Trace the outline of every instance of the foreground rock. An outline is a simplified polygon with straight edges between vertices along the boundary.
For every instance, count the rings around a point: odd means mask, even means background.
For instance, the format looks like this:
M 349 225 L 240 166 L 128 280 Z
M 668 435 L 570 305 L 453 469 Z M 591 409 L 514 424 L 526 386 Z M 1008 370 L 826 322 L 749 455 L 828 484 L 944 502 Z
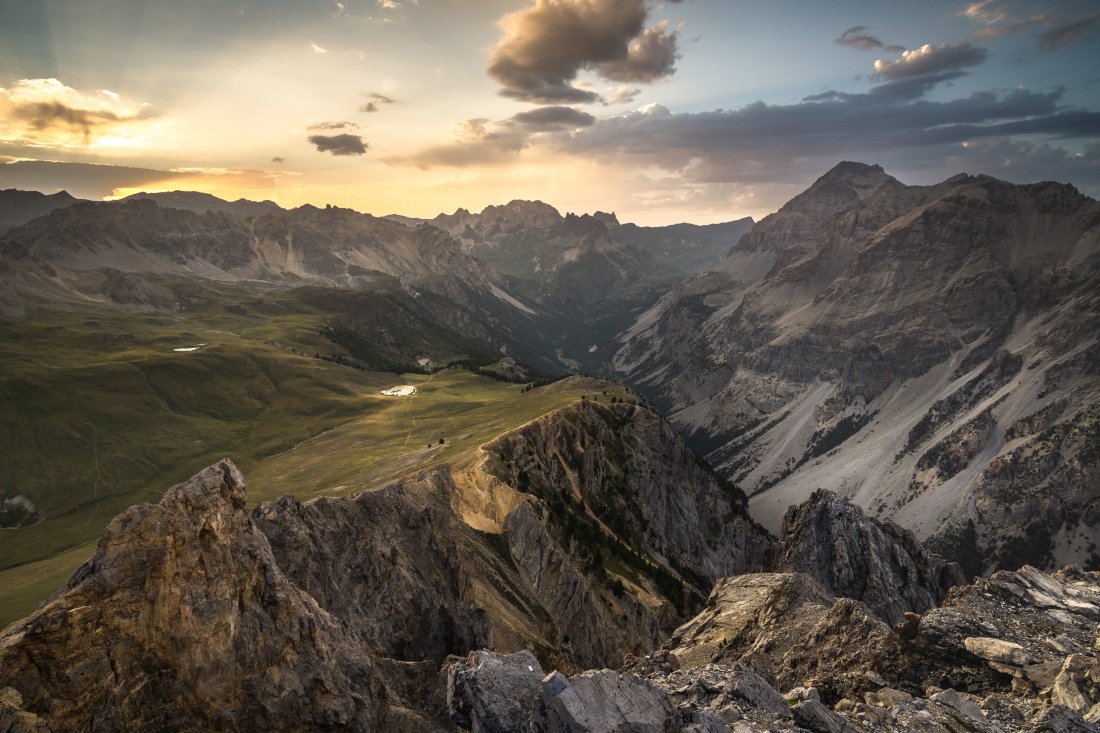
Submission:
M 249 521 L 243 477 L 227 459 L 168 491 L 159 504 L 134 506 L 110 523 L 93 558 L 76 572 L 65 587 L 27 619 L 7 627 L 0 638 L 0 686 L 14 689 L 3 697 L 5 705 L 32 713 L 54 729 L 88 731 L 222 729 L 246 731 L 291 731 L 338 727 L 347 730 L 378 730 L 387 719 L 386 695 L 360 639 L 286 578 L 274 560 L 268 541 Z
M 715 576 L 761 567 L 772 540 L 746 516 L 744 494 L 712 477 L 661 418 L 640 405 L 588 405 L 583 400 L 504 436 L 480 454 L 482 463 L 457 471 L 444 465 L 355 498 L 279 499 L 248 511 L 243 477 L 227 459 L 168 491 L 159 504 L 131 507 L 108 526 L 96 554 L 38 612 L 0 632 L 0 720 L 10 729 L 46 727 L 56 730 L 430 730 L 449 725 L 441 661 L 485 646 L 504 653 L 533 650 L 542 664 L 574 673 L 588 667 L 618 666 L 626 655 L 652 652 L 699 604 Z M 608 510 L 636 507 L 622 523 Z M 560 715 L 576 713 L 562 697 Z M 715 517 L 729 522 L 712 532 Z
M 721 580 L 701 614 L 677 631 L 661 651 L 629 662 L 619 671 L 591 671 L 567 678 L 556 671 L 538 680 L 541 670 L 512 665 L 516 678 L 506 684 L 489 677 L 467 689 L 488 711 L 507 703 L 492 691 L 522 686 L 532 698 L 540 682 L 542 699 L 513 724 L 514 731 L 689 731 L 693 732 L 810 731 L 817 733 L 873 733 L 882 732 L 957 733 L 962 730 L 990 733 L 1075 733 L 1100 729 L 1100 666 L 1097 622 L 1100 618 L 1100 575 L 1069 568 L 1052 576 L 1026 568 L 951 590 L 943 606 L 891 629 L 858 600 L 833 598 L 818 581 L 802 573 L 756 574 Z M 450 674 L 476 678 L 475 665 L 486 665 L 484 654 L 453 664 Z M 464 727 L 478 730 L 479 720 L 454 717 Z M 462 708 L 461 696 L 455 697 L 451 710 Z

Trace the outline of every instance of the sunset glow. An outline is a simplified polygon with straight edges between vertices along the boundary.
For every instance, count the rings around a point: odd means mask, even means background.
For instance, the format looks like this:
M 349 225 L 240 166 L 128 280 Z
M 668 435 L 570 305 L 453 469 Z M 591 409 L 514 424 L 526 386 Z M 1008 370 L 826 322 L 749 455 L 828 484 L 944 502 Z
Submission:
M 67 2 L 0 2 L 0 186 L 69 192 L 88 199 L 187 188 L 230 198 L 267 198 L 286 206 L 333 203 L 372 213 L 422 216 L 525 198 L 542 199 L 565 210 L 615 209 L 623 219 L 645 223 L 704 222 L 767 214 L 833 162 L 854 156 L 884 165 L 910 183 L 927 183 L 962 169 L 1020 181 L 1059 177 L 1095 195 L 1100 184 L 1100 118 L 1097 81 L 1098 15 L 1089 1 L 1046 7 L 1020 2 L 818 5 L 690 0 L 674 2 L 587 0 L 367 0 L 292 2 Z

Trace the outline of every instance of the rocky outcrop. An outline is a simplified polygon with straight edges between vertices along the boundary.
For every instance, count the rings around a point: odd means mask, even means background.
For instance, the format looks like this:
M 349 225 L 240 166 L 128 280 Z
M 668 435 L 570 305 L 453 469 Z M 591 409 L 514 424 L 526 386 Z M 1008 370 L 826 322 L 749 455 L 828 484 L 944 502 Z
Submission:
M 803 572 L 815 578 L 833 595 L 859 600 L 881 618 L 892 623 L 901 621 L 906 612 L 922 613 L 938 605 L 951 587 L 965 584 L 966 580 L 959 566 L 925 550 L 912 533 L 891 522 L 882 522 L 866 516 L 860 508 L 824 490 L 816 491 L 803 505 L 790 508 L 784 518 L 782 539 L 779 547 L 777 569 L 788 572 Z
M 509 669 L 507 682 L 491 676 L 464 689 L 452 702 L 452 710 L 468 710 L 473 699 L 490 715 L 510 704 L 506 692 L 521 686 L 529 703 L 524 714 L 509 719 L 516 731 L 689 731 L 693 732 L 810 731 L 817 733 L 957 733 L 962 730 L 990 733 L 1073 733 L 1097 730 L 1097 648 L 1085 644 L 1095 641 L 1100 575 L 1071 568 L 1052 576 L 1027 568 L 951 591 L 943 606 L 913 620 L 917 629 L 887 627 L 850 599 L 833 599 L 811 577 L 795 574 L 752 575 L 720 582 L 703 613 L 680 630 L 662 650 L 630 662 L 620 670 L 591 671 L 568 678 L 556 671 L 539 678 L 543 670 L 496 660 L 494 670 Z M 815 657 L 817 666 L 804 665 L 802 679 L 767 674 L 768 665 L 791 669 L 799 657 Z M 468 678 L 492 659 L 480 655 L 450 667 L 452 676 Z M 461 728 L 479 729 L 477 718 L 454 716 Z M 970 636 L 979 628 L 990 637 Z
M 905 641 L 899 661 L 917 689 L 929 685 L 944 687 L 963 685 L 969 691 L 1027 690 L 1059 705 L 1073 700 L 1073 708 L 1084 715 L 1100 700 L 1099 691 L 1086 682 L 1096 661 L 1096 637 L 1100 616 L 1100 576 L 1071 566 L 1050 576 L 1029 566 L 1015 572 L 1001 571 L 970 586 L 957 587 L 949 593 L 942 606 L 922 616 L 911 639 Z M 1054 689 L 1060 676 L 1063 686 Z
M 551 515 L 540 516 L 534 506 L 524 503 L 511 512 L 504 523 L 509 552 L 521 579 L 531 590 L 553 622 L 562 645 L 580 668 L 619 664 L 625 654 L 638 653 L 655 648 L 664 636 L 658 617 L 675 617 L 675 612 L 664 613 L 667 602 L 649 603 L 643 587 L 633 587 L 628 592 L 620 579 L 612 591 L 611 581 L 590 548 L 571 548 L 570 543 L 549 520 Z
M 890 627 L 857 601 L 836 598 L 812 577 L 798 573 L 748 574 L 718 582 L 702 612 L 674 632 L 659 652 L 671 659 L 673 668 L 692 668 L 713 664 L 740 664 L 750 668 L 779 689 L 790 689 L 812 679 L 832 700 L 868 689 L 864 671 L 873 667 L 873 650 L 889 643 Z
M 11 686 L 2 714 L 20 722 L 93 730 L 219 726 L 236 730 L 376 729 L 382 721 L 397 730 L 438 724 L 445 703 L 439 664 L 449 656 L 489 647 L 505 654 L 531 650 L 544 665 L 568 671 L 620 665 L 625 655 L 643 656 L 661 644 L 708 587 L 714 575 L 761 567 L 772 542 L 746 515 L 744 494 L 712 477 L 662 419 L 641 405 L 596 403 L 592 398 L 550 414 L 485 446 L 479 463 L 457 471 L 445 465 L 353 498 L 279 499 L 248 510 L 243 477 L 227 459 L 168 491 L 159 504 L 133 507 L 111 522 L 94 556 L 53 599 L 0 635 L 0 690 Z M 556 701 L 559 717 L 584 716 L 565 696 Z M 590 695 L 603 694 L 602 680 L 576 683 Z M 630 514 L 622 522 L 609 508 Z
M 278 565 L 289 578 L 329 612 L 367 639 L 376 655 L 405 661 L 442 660 L 445 656 L 494 645 L 490 620 L 478 601 L 477 582 L 472 577 L 479 565 L 454 515 L 423 498 L 448 487 L 446 470 L 423 474 L 424 491 L 413 482 L 362 494 L 350 500 L 322 498 L 304 504 L 288 497 L 260 505 L 253 513 L 253 522 L 267 537 Z
M 222 728 L 243 731 L 297 731 L 324 728 L 379 730 L 387 716 L 386 694 L 360 639 L 287 578 L 276 562 L 266 538 L 249 520 L 243 477 L 227 459 L 166 492 L 159 504 L 135 506 L 111 521 L 94 556 L 74 574 L 66 586 L 29 617 L 8 627 L 0 636 L 0 688 L 11 687 L 18 695 L 5 694 L 3 704 L 37 716 L 54 730 L 106 731 Z
M 554 507 L 576 512 L 578 505 L 625 543 L 661 559 L 704 586 L 721 577 L 762 569 L 772 546 L 769 536 L 748 516 L 745 496 L 739 489 L 712 474 L 661 416 L 649 409 L 625 403 L 606 404 L 589 399 L 565 410 L 554 412 L 500 438 L 485 449 L 498 460 L 493 470 L 507 483 L 544 500 Z

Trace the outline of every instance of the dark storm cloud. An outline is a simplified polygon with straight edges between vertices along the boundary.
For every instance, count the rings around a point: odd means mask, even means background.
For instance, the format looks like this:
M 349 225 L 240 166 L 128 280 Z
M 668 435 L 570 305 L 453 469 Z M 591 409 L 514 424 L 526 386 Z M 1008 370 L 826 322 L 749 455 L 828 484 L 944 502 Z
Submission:
M 904 52 L 901 58 L 896 61 L 876 60 L 874 66 L 875 74 L 883 79 L 896 80 L 913 77 L 938 74 L 975 66 L 984 62 L 988 56 L 988 50 L 968 43 L 962 43 L 958 45 L 944 44 L 937 47 L 927 43 L 920 48 Z
M 1040 39 L 1041 47 L 1045 50 L 1052 50 L 1081 40 L 1097 23 L 1100 18 L 1100 13 L 1095 13 L 1063 24 L 1050 26 L 1043 34 Z
M 876 37 L 871 35 L 866 26 L 855 26 L 843 32 L 835 41 L 835 43 L 863 50 L 883 49 L 892 52 L 899 52 L 904 50 L 904 47 L 893 45 L 885 45 Z
M 536 0 L 532 7 L 506 15 L 501 22 L 506 35 L 492 51 L 488 72 L 503 88 L 500 93 L 505 96 L 543 104 L 599 102 L 598 93 L 573 86 L 573 82 L 582 70 L 589 70 L 604 78 L 615 81 L 650 83 L 674 73 L 677 53 L 678 34 L 660 25 L 645 29 L 648 13 L 645 0 Z
M 315 135 L 309 136 L 308 141 L 315 146 L 318 152 L 328 152 L 335 156 L 356 156 L 366 154 L 368 146 L 359 135 L 349 134 L 338 134 L 336 135 Z

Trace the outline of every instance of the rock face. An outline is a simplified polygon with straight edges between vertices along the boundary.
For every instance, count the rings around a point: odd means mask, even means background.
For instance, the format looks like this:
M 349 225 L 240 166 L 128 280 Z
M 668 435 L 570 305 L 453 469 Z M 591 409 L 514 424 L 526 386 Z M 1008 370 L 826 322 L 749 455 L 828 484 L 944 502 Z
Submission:
M 500 520 L 511 558 L 523 584 L 533 589 L 581 667 L 617 665 L 624 654 L 654 648 L 686 615 L 718 576 L 761 569 L 771 549 L 771 539 L 746 515 L 744 494 L 710 475 L 663 419 L 642 406 L 585 401 L 549 414 L 485 446 L 485 470 L 512 490 L 537 499 L 520 503 Z
M 448 709 L 455 723 L 467 729 L 476 722 L 479 729 L 492 733 L 506 733 L 517 730 L 539 703 L 541 691 L 540 681 L 544 674 L 538 660 L 529 652 L 525 650 L 508 656 L 478 651 L 471 653 L 465 663 L 448 666 L 447 695 Z
M 741 664 L 752 669 L 780 689 L 790 689 L 812 679 L 835 699 L 866 684 L 862 674 L 868 662 L 868 650 L 887 642 L 891 628 L 858 601 L 835 598 L 810 576 L 798 573 L 748 574 L 724 579 L 717 584 L 702 612 L 673 633 L 661 652 L 675 660 L 674 668 L 691 668 L 714 664 Z
M 469 576 L 477 564 L 452 514 L 425 501 L 415 485 L 397 485 L 348 500 L 323 498 L 304 504 L 287 497 L 260 505 L 253 514 L 254 523 L 267 537 L 278 565 L 296 585 L 311 595 L 322 607 L 367 639 L 376 655 L 404 661 L 442 660 L 447 654 L 465 654 L 468 650 L 493 646 L 492 629 L 485 612 L 478 607 L 475 581 Z M 423 482 L 433 487 L 445 484 L 446 474 L 425 474 Z
M 298 731 L 335 727 L 347 730 L 378 730 L 387 718 L 386 694 L 359 638 L 290 581 L 277 565 L 265 536 L 249 521 L 243 477 L 227 459 L 168 491 L 159 504 L 135 506 L 109 524 L 94 557 L 75 573 L 67 585 L 27 619 L 7 627 L 0 638 L 0 686 L 16 690 L 23 708 L 56 730 L 116 731 L 121 730 L 209 729 Z
M 778 570 L 790 572 L 804 572 L 814 577 L 833 595 L 860 600 L 877 615 L 889 622 L 900 622 L 906 612 L 922 613 L 938 605 L 951 587 L 965 584 L 966 580 L 960 568 L 925 550 L 910 532 L 891 522 L 880 522 L 865 516 L 861 509 L 824 490 L 815 492 L 803 505 L 790 508 L 784 518 L 782 539 L 778 552 Z
M 901 659 L 916 686 L 936 685 L 943 687 L 963 684 L 971 691 L 996 691 L 1010 688 L 1028 690 L 1060 705 L 1070 701 L 1077 712 L 1085 715 L 1100 698 L 1089 681 L 1096 663 L 1096 636 L 1100 615 L 1100 580 L 1096 573 L 1087 573 L 1071 566 L 1050 576 L 1028 566 L 1016 572 L 1001 571 L 970 586 L 952 589 L 943 605 L 920 618 L 916 635 L 904 645 Z M 1060 677 L 1064 684 L 1060 689 L 1056 683 Z
M 890 518 L 925 540 L 933 538 L 945 555 L 966 560 L 969 575 L 1029 563 L 1047 567 L 1091 563 L 1100 538 L 1097 432 L 1100 398 L 1095 333 L 1100 332 L 1100 204 L 1064 184 L 1014 185 L 983 176 L 960 175 L 933 186 L 905 186 L 875 166 L 843 162 L 750 231 L 723 262 L 675 287 L 622 334 L 613 361 L 615 372 L 643 389 L 721 472 L 749 492 L 756 517 L 777 533 L 786 509 L 823 487 L 852 500 L 877 518 Z
M 584 400 L 573 408 L 552 413 L 502 437 L 486 449 L 497 458 L 497 474 L 508 483 L 543 499 L 553 508 L 568 510 L 582 504 L 604 526 L 629 545 L 653 554 L 707 587 L 717 578 L 762 569 L 771 547 L 770 538 L 748 517 L 744 496 L 738 489 L 714 476 L 677 435 L 667 421 L 651 410 L 630 404 L 609 404 Z

